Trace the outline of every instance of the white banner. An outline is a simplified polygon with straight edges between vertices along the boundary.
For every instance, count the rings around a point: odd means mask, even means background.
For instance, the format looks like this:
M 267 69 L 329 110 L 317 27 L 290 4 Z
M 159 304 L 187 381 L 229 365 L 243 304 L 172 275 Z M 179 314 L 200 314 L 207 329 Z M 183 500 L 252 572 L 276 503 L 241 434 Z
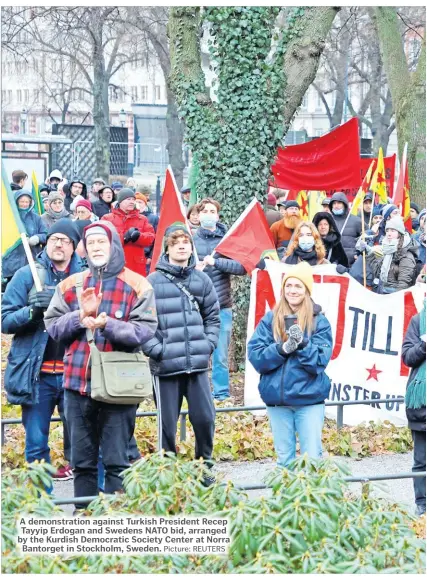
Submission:
M 331 324 L 334 343 L 332 357 L 326 371 L 332 382 L 329 401 L 342 401 L 389 398 L 390 402 L 381 404 L 349 405 L 344 407 L 344 424 L 355 425 L 363 422 L 388 420 L 398 425 L 407 424 L 404 403 L 394 403 L 392 399 L 404 397 L 409 370 L 400 359 L 403 338 L 410 320 L 421 308 L 426 286 L 417 285 L 407 290 L 387 295 L 379 295 L 366 289 L 350 276 L 337 274 L 335 265 L 322 265 L 313 267 L 314 280 L 313 301 L 320 305 Z M 266 271 L 253 271 L 247 335 L 250 339 L 258 323 L 267 311 L 273 308 L 280 296 L 281 284 L 284 275 L 291 266 L 267 260 Z M 259 375 L 246 358 L 245 383 L 245 405 L 263 405 L 258 392 Z M 336 419 L 336 407 L 328 407 L 326 416 Z

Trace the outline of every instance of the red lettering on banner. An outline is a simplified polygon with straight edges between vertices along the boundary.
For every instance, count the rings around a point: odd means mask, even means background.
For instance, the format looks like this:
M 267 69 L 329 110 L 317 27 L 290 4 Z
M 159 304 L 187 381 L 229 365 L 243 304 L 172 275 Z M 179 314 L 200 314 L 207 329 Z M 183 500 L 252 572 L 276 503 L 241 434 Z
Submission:
M 276 303 L 273 287 L 269 273 L 265 270 L 257 270 L 256 287 L 255 310 L 255 323 L 254 330 L 258 324 L 266 313 L 266 305 L 267 303 L 272 310 Z
M 410 321 L 414 315 L 418 313 L 414 300 L 412 292 L 405 292 L 404 297 L 404 317 L 403 328 L 402 343 L 406 334 Z M 403 356 L 401 356 L 401 364 L 400 375 L 405 376 L 409 375 L 409 368 L 404 364 L 403 360 Z
M 331 359 L 332 360 L 336 359 L 339 355 L 342 348 L 345 324 L 345 311 L 346 301 L 349 285 L 349 278 L 342 276 L 323 276 L 323 283 L 330 283 L 339 284 L 340 288 L 338 304 L 338 313 L 337 322 L 335 343 Z M 320 283 L 321 279 L 320 275 L 315 274 L 313 276 L 315 283 Z

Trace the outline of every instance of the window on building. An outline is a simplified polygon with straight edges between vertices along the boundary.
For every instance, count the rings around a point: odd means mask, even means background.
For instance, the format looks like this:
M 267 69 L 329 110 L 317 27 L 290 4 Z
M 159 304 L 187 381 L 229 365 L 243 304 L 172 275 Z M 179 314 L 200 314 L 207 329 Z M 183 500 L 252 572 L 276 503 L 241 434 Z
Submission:
M 39 101 L 39 90 L 37 89 L 33 89 L 33 97 L 34 103 L 38 103 Z
M 148 100 L 148 86 L 145 85 L 140 87 L 141 93 L 141 101 L 145 101 Z
M 29 89 L 25 89 L 24 92 L 24 101 L 25 103 L 29 103 L 30 95 L 29 97 L 30 92 Z
M 6 102 L 6 90 L 2 90 L 2 100 L 5 104 Z
M 308 105 L 308 92 L 306 92 L 302 100 L 301 106 L 303 109 L 307 109 Z
M 17 90 L 17 101 L 18 103 L 22 103 L 22 90 Z
M 316 110 L 321 110 L 323 106 L 323 101 L 322 103 L 321 95 L 316 90 Z
M 136 86 L 132 86 L 131 89 L 131 96 L 132 102 L 136 102 L 138 99 L 138 87 Z
M 324 131 L 321 129 L 315 129 L 315 137 L 321 137 Z
M 155 100 L 160 100 L 161 98 L 161 89 L 160 85 L 155 85 L 154 90 Z
M 117 97 L 117 89 L 113 86 L 109 86 L 109 100 L 112 102 L 116 102 L 118 98 Z
M 39 62 L 38 60 L 34 58 L 33 61 L 33 68 L 35 72 L 38 72 L 39 70 Z
M 21 74 L 21 68 L 22 70 L 21 63 L 20 61 L 16 61 L 15 66 L 16 74 L 19 75 Z
M 12 103 L 13 98 L 12 91 L 13 90 L 8 90 L 8 103 Z
M 336 91 L 333 91 L 331 94 L 331 107 L 332 109 L 335 108 L 336 102 Z
M 125 92 L 121 87 L 118 92 L 119 92 L 119 100 L 122 104 L 123 103 L 126 101 L 126 96 Z

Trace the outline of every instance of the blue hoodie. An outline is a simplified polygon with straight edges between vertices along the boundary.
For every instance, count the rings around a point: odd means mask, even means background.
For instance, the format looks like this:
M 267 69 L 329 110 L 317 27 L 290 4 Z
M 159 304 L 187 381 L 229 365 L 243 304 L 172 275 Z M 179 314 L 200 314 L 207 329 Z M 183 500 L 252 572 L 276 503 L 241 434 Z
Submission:
M 273 320 L 273 311 L 268 312 L 261 320 L 248 344 L 247 350 L 249 360 L 256 370 L 261 376 L 258 388 L 263 402 L 268 406 L 301 406 L 321 403 L 328 398 L 331 385 L 329 377 L 324 373 L 332 354 L 332 333 L 330 324 L 326 317 L 321 313 L 319 305 L 314 305 L 315 329 L 310 337 L 305 333 L 303 342 L 295 352 L 287 355 L 283 350 L 283 342 L 278 342 L 274 339 L 272 326 Z

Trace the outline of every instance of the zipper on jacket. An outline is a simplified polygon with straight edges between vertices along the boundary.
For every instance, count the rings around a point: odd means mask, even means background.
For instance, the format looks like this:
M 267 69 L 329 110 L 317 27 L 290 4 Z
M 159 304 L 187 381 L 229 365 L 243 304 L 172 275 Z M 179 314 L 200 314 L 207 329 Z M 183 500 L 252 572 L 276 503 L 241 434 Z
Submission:
M 188 333 L 188 329 L 186 319 L 186 315 L 185 304 L 186 298 L 184 294 L 180 291 L 181 295 L 181 300 L 183 304 L 184 318 L 185 341 L 186 352 L 187 362 L 187 367 L 186 373 L 191 373 L 191 366 L 189 352 Z

